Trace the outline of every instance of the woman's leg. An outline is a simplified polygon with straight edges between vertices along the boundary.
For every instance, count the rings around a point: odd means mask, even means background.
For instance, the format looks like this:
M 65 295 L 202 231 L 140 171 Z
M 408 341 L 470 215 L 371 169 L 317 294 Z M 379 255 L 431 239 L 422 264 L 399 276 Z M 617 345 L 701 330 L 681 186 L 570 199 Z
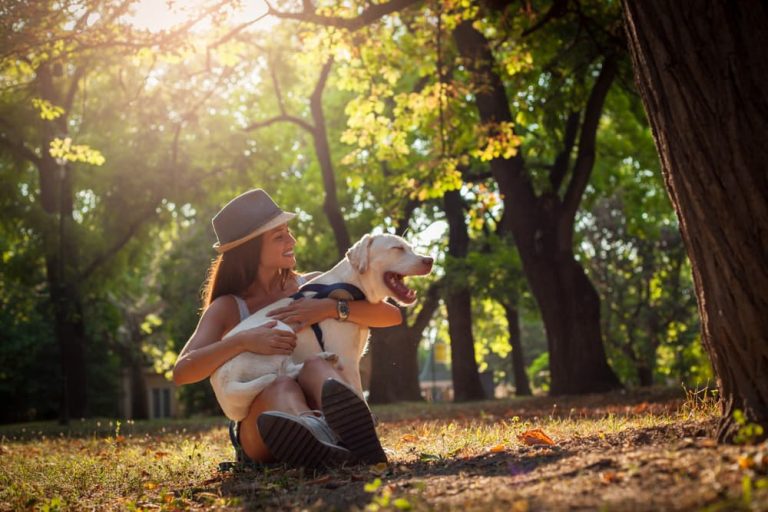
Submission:
M 337 371 L 325 359 L 313 358 L 306 360 L 297 380 L 305 394 L 307 404 L 314 409 L 321 409 L 328 424 L 336 435 L 358 461 L 368 464 L 374 464 L 388 461 L 378 438 L 371 413 L 365 401 L 359 397 Z
M 323 385 L 330 377 L 345 383 L 344 379 L 341 375 L 328 361 L 319 357 L 313 357 L 306 360 L 302 369 L 297 377 L 297 381 L 304 393 L 307 405 L 312 409 L 320 410 L 322 403 L 321 397 Z
M 260 414 L 266 411 L 280 411 L 295 415 L 309 410 L 304 393 L 296 380 L 286 376 L 280 376 L 260 393 L 252 403 L 247 416 L 241 421 L 239 432 L 240 442 L 247 456 L 256 462 L 267 462 L 274 460 L 266 446 L 258 430 L 257 421 Z

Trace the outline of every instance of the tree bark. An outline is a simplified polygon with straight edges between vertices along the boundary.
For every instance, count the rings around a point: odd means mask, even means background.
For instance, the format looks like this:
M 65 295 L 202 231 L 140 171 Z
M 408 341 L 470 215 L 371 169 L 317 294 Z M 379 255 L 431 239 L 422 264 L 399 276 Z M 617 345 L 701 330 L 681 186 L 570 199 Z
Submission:
M 607 56 L 587 103 L 580 131 L 578 154 L 564 197 L 560 197 L 556 190 L 537 196 L 529 179 L 520 152 L 511 158 L 495 158 L 490 162 L 491 171 L 503 197 L 504 211 L 500 231 L 513 236 L 521 257 L 523 270 L 540 309 L 547 334 L 552 382 L 551 394 L 602 392 L 620 387 L 619 381 L 607 363 L 600 326 L 599 297 L 573 252 L 573 229 L 575 214 L 594 163 L 595 136 L 604 100 L 616 71 L 616 62 Z M 494 66 L 495 62 L 487 40 L 472 24 L 472 19 L 459 24 L 454 32 L 454 38 L 464 62 L 472 76 L 476 91 L 475 100 L 482 122 L 491 125 L 513 121 L 504 85 Z M 567 137 L 566 146 L 573 144 L 576 135 L 572 134 L 575 115 L 571 115 L 566 126 Z M 561 167 L 568 164 L 568 158 L 561 158 L 557 161 Z M 559 186 L 562 177 L 553 177 Z
M 757 0 L 677 2 L 652 0 L 624 1 L 624 14 L 635 74 L 661 160 L 665 183 L 676 212 L 692 268 L 702 326 L 702 338 L 717 374 L 723 410 L 717 439 L 731 441 L 740 426 L 734 421 L 734 411 L 741 410 L 749 422 L 759 423 L 768 434 L 768 293 L 768 175 L 765 168 L 768 161 L 768 100 L 764 91 L 768 78 L 768 6 Z
M 85 417 L 88 413 L 87 388 L 85 354 L 86 338 L 81 295 L 76 277 L 78 260 L 74 235 L 72 172 L 66 165 L 58 163 L 47 150 L 55 137 L 65 137 L 67 132 L 66 115 L 52 122 L 40 121 L 42 155 L 36 162 L 39 178 L 41 204 L 49 219 L 48 227 L 43 233 L 45 248 L 46 276 L 54 320 L 54 328 L 59 347 L 63 382 L 60 399 L 59 421 L 66 424 L 71 417 Z M 55 87 L 49 66 L 43 64 L 37 70 L 37 85 L 40 96 L 55 105 L 62 105 Z
M 421 392 L 418 377 L 418 346 L 421 339 L 421 332 L 412 332 L 405 322 L 397 326 L 373 330 L 371 338 L 372 364 L 369 403 L 394 403 L 400 401 L 416 401 L 421 400 Z
M 372 367 L 369 399 L 370 403 L 392 403 L 400 401 L 418 401 L 422 399 L 419 379 L 418 356 L 418 349 L 423 333 L 439 304 L 439 283 L 432 283 L 422 300 L 422 306 L 411 325 L 408 324 L 407 308 L 400 308 L 404 319 L 400 325 L 388 328 L 374 329 L 371 337 L 372 359 L 375 363 Z
M 460 282 L 462 272 L 452 272 L 455 276 L 450 285 L 446 288 L 444 296 L 447 311 L 451 344 L 451 367 L 455 401 L 481 400 L 486 397 L 480 381 L 477 363 L 475 358 L 474 341 L 472 330 L 471 296 L 468 284 Z M 467 256 L 469 241 L 463 208 L 459 191 L 455 190 L 444 193 L 444 206 L 449 227 L 448 253 L 453 259 L 460 260 Z
M 503 304 L 508 324 L 509 342 L 512 348 L 511 357 L 516 396 L 529 396 L 532 394 L 525 368 L 524 350 L 523 350 L 519 320 L 519 314 L 517 308 L 511 305 Z
M 334 233 L 339 257 L 343 258 L 351 245 L 350 237 L 337 199 L 335 175 L 331 158 L 322 103 L 322 96 L 326 82 L 332 67 L 332 60 L 328 60 L 323 66 L 320 77 L 310 98 L 310 107 L 313 119 L 313 128 L 312 132 L 315 150 L 322 172 L 324 188 L 326 193 L 323 205 L 324 210 Z

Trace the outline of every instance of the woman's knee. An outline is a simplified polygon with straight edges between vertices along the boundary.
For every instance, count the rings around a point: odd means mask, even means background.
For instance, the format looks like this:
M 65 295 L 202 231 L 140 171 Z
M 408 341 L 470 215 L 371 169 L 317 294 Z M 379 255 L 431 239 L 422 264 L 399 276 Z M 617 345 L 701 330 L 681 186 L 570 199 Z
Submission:
M 295 379 L 285 375 L 280 375 L 270 384 L 262 391 L 262 393 L 266 392 L 270 394 L 273 393 L 282 393 L 289 392 L 294 389 L 299 390 L 299 386 Z
M 311 373 L 322 372 L 328 369 L 332 369 L 334 367 L 326 359 L 318 355 L 311 357 L 304 361 L 302 371 L 306 373 L 311 372 Z

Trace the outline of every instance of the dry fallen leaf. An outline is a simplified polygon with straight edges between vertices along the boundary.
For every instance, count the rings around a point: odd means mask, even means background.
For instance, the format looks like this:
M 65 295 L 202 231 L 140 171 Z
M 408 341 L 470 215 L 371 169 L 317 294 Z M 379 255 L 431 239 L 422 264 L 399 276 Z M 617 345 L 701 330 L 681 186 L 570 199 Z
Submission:
M 603 482 L 604 483 L 608 484 L 620 481 L 619 475 L 613 471 L 605 471 L 598 474 Z
M 505 451 L 506 447 L 504 444 L 499 444 L 489 448 L 489 452 L 492 453 L 499 453 Z
M 517 436 L 518 441 L 524 444 L 529 445 L 555 445 L 556 443 L 545 433 L 540 429 L 532 429 L 523 432 Z
M 307 482 L 308 485 L 312 485 L 323 484 L 330 482 L 332 480 L 332 476 L 330 475 L 325 475 L 320 477 L 313 480 Z
M 160 459 L 170 454 L 168 453 L 170 452 L 160 451 L 156 451 L 154 455 L 156 459 Z
M 738 459 L 738 466 L 742 469 L 749 469 L 754 467 L 755 463 L 754 459 L 749 455 L 741 455 Z
M 400 441 L 403 442 L 417 442 L 419 438 L 415 435 L 411 434 L 406 434 L 401 437 Z
M 517 500 L 512 503 L 512 512 L 528 512 L 529 510 L 529 505 L 528 501 L 524 499 L 519 499 L 521 500 Z

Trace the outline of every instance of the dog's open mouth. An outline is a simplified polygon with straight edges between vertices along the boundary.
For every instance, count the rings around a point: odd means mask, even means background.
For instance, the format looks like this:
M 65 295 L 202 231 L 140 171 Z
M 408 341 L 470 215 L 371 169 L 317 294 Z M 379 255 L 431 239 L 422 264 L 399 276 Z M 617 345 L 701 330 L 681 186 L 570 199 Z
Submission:
M 409 304 L 415 301 L 417 295 L 416 291 L 409 288 L 404 284 L 404 277 L 406 276 L 393 272 L 384 272 L 384 281 L 387 286 L 393 293 L 396 299 L 404 303 Z

